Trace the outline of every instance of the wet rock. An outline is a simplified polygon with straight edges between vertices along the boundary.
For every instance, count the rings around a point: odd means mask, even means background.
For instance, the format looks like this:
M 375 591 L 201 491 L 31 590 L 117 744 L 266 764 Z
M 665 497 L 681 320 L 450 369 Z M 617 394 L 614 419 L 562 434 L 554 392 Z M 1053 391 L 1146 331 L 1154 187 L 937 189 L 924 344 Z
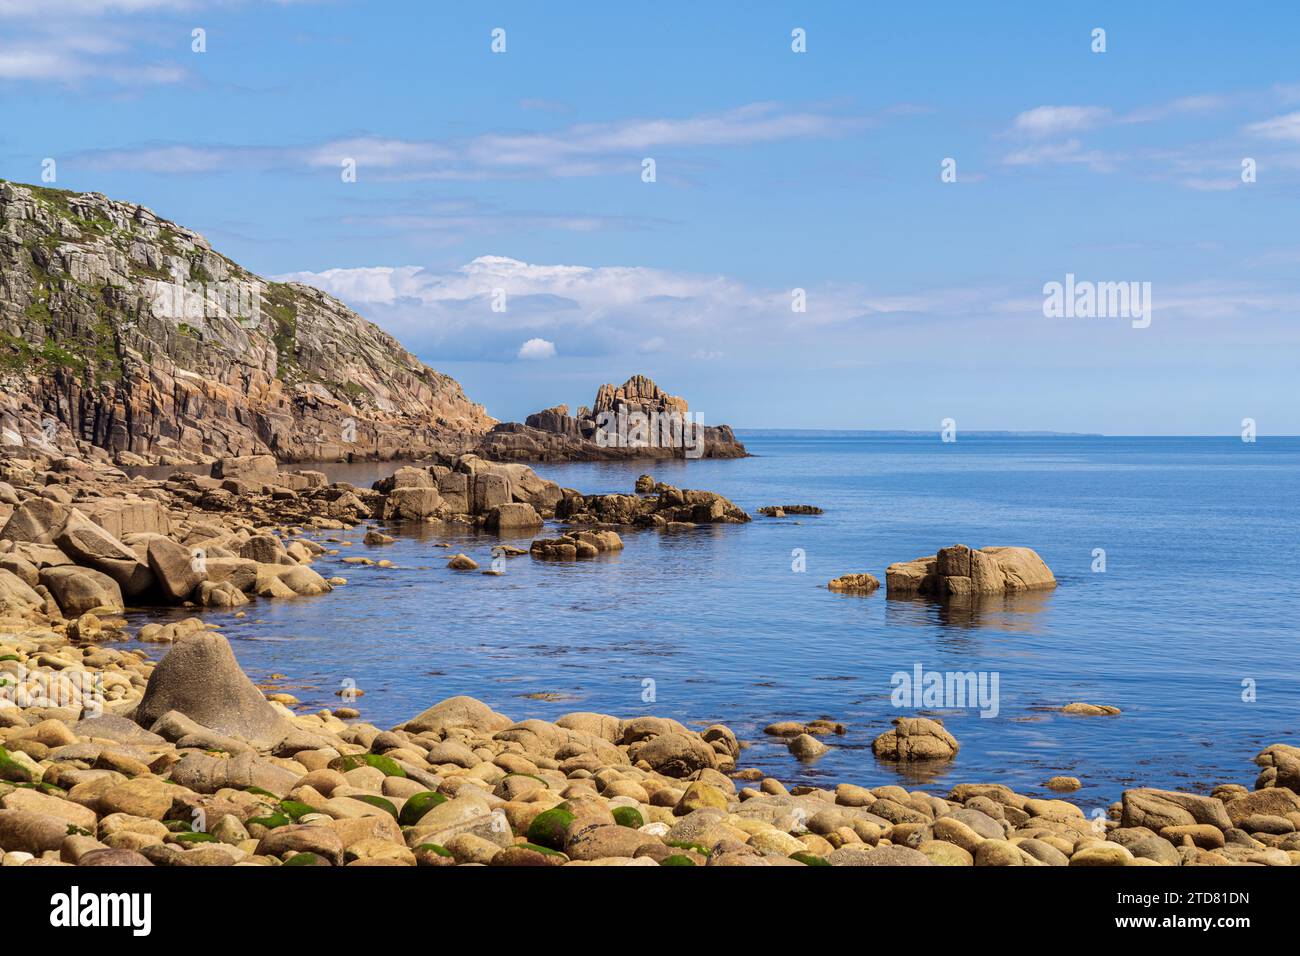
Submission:
M 1051 589 L 1057 584 L 1049 568 L 1032 549 L 1019 547 L 987 547 L 975 551 L 961 544 L 940 550 L 936 555 L 890 565 L 886 570 L 886 588 L 891 596 L 925 595 L 943 599 L 958 599 L 1024 591 Z
M 802 733 L 788 741 L 788 748 L 793 755 L 802 760 L 811 760 L 829 751 L 830 748 L 808 733 Z
M 879 588 L 880 583 L 878 579 L 869 573 L 855 573 L 843 575 L 829 582 L 827 586 L 829 590 L 837 592 L 868 594 Z
M 894 730 L 888 731 L 877 737 L 872 745 L 873 753 L 880 759 L 902 761 L 944 760 L 953 758 L 960 748 L 959 743 L 943 726 L 939 719 L 901 717 L 893 720 Z
M 531 504 L 511 502 L 499 505 L 487 513 L 486 530 L 504 534 L 511 533 L 526 534 L 542 527 L 543 521 Z
M 1113 716 L 1122 713 L 1118 707 L 1081 702 L 1073 702 L 1061 708 L 1062 713 L 1086 716 Z
M 758 513 L 764 516 L 778 518 L 790 515 L 820 515 L 824 513 L 822 508 L 809 505 L 772 505 L 759 508 Z

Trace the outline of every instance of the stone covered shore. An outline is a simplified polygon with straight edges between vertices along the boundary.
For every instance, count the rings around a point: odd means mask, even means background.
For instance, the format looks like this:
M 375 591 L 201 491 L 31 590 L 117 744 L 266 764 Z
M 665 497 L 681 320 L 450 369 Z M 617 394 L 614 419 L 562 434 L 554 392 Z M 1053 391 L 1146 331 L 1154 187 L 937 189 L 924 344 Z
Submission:
M 474 460 L 405 471 L 372 489 L 339 488 L 310 473 L 281 477 L 262 462 L 230 461 L 213 478 L 131 482 L 77 461 L 9 461 L 0 493 L 8 514 L 0 539 L 0 858 L 4 866 L 77 865 L 742 865 L 1171 866 L 1300 864 L 1300 748 L 1275 743 L 1258 754 L 1256 779 L 1196 794 L 1136 787 L 1095 817 L 1066 799 L 1038 799 L 994 782 L 963 783 L 942 794 L 896 786 L 789 787 L 744 766 L 744 742 L 721 723 L 700 730 L 663 717 L 573 713 L 556 721 L 515 721 L 471 697 L 447 698 L 395 728 L 373 727 L 352 707 L 303 714 L 289 698 L 264 694 L 244 675 L 220 629 L 195 617 L 131 635 L 120 613 L 132 588 L 140 598 L 196 607 L 324 593 L 333 586 L 309 568 L 321 546 L 300 534 L 428 509 L 429 517 L 491 526 L 528 509 L 570 519 L 574 537 L 537 558 L 577 559 L 615 526 L 749 520 L 725 498 L 649 483 L 640 496 L 585 496 L 512 472 Z M 926 758 L 958 746 L 937 721 L 903 717 L 878 737 L 874 760 Z M 814 755 L 837 725 L 783 721 L 768 728 L 799 754 Z M 128 635 L 171 642 L 168 654 L 155 664 L 140 650 L 111 646 Z

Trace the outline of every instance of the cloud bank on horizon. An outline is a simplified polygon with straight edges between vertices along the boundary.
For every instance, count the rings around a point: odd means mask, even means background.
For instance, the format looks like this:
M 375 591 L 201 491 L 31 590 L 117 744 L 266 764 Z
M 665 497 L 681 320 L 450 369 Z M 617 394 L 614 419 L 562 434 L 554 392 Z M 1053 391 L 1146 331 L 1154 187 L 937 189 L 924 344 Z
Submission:
M 1288 43 L 1300 14 L 1279 3 L 1245 19 L 1209 5 L 1186 5 L 1178 18 L 1115 5 L 1080 18 L 1051 8 L 1017 10 L 1013 29 L 955 3 L 929 12 L 758 8 L 739 19 L 714 9 L 606 10 L 574 16 L 513 2 L 483 12 L 399 3 L 219 0 L 0 0 L 0 89 L 11 117 L 0 143 L 0 176 L 38 182 L 46 159 L 57 160 L 58 185 L 139 201 L 202 233 L 245 266 L 322 288 L 380 323 L 430 364 L 456 375 L 501 418 L 560 402 L 587 401 L 596 384 L 645 371 L 717 420 L 758 427 L 933 427 L 961 389 L 966 427 L 1227 434 L 1247 415 L 1266 432 L 1300 432 L 1291 382 L 1300 350 L 1295 202 L 1300 193 L 1300 78 Z M 1044 286 L 1067 280 L 1098 289 L 1098 301 L 1063 319 L 1044 315 Z M 1143 328 L 1107 311 L 1132 284 L 1150 283 L 1153 320 Z M 805 30 L 805 53 L 793 49 L 792 29 Z

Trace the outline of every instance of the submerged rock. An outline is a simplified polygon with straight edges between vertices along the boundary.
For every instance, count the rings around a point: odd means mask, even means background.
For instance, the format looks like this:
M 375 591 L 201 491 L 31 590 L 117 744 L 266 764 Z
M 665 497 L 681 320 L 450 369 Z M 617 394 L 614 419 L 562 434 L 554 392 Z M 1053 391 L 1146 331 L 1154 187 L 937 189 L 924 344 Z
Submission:
M 868 573 L 853 573 L 840 576 L 827 584 L 828 589 L 835 592 L 868 594 L 879 588 L 880 582 L 876 577 Z
M 1073 702 L 1062 707 L 1061 712 L 1069 714 L 1091 716 L 1112 716 L 1121 714 L 1120 708 L 1109 705 L 1101 705 L 1083 702 Z

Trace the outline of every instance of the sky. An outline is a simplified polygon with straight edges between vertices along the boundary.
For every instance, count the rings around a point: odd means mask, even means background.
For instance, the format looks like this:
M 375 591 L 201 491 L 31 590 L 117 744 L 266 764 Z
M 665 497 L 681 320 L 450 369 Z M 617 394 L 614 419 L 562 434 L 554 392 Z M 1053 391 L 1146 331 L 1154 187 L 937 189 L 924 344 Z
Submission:
M 1295 383 L 1300 366 L 1300 8 L 1292 3 L 802 3 L 268 2 L 157 0 L 0 0 L 0 177 L 37 183 L 53 158 L 57 186 L 134 201 L 206 235 L 216 248 L 255 273 L 318 285 L 382 326 L 504 421 L 556 404 L 589 405 L 599 384 L 646 373 L 711 423 L 777 428 L 986 429 L 1233 435 L 1252 417 L 1261 436 L 1300 433 Z M 1115 282 L 1151 307 L 1138 319 L 1109 306 L 1049 315 L 1046 288 Z

